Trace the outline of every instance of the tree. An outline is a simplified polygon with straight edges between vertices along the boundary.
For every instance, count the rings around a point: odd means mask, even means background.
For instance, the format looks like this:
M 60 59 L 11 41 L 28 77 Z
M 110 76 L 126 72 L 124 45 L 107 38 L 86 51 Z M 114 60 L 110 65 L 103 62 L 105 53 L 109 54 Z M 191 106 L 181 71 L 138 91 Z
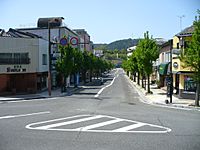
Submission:
M 81 51 L 76 48 L 74 48 L 73 51 L 73 67 L 72 71 L 74 75 L 74 86 L 77 87 L 77 83 L 76 85 L 77 80 L 77 76 L 76 75 L 81 71 L 83 62 L 83 55 Z
M 144 39 L 140 40 L 140 41 L 136 49 L 137 60 L 138 62 L 138 67 L 143 77 L 145 73 L 147 76 L 148 83 L 147 92 L 150 93 L 150 76 L 152 72 L 153 66 L 153 61 L 155 61 L 158 57 L 159 53 L 158 52 L 158 48 L 156 43 L 151 36 L 151 39 L 149 36 L 149 32 L 147 31 L 144 35 Z M 142 83 L 143 85 L 143 82 Z
M 132 55 L 131 54 L 129 61 L 130 61 L 129 65 L 130 63 L 130 68 L 131 72 L 134 76 L 133 80 L 135 83 L 136 79 L 136 72 L 138 72 L 138 66 L 136 54 L 137 53 L 133 52 Z
M 82 75 L 84 83 L 86 83 L 86 75 L 87 71 L 91 68 L 91 64 L 92 65 L 90 60 L 89 53 L 85 50 L 83 53 L 83 57 L 82 70 L 81 68 L 82 72 Z
M 196 94 L 195 101 L 195 105 L 198 106 L 199 106 L 199 102 L 200 86 L 200 10 L 198 10 L 198 19 L 197 16 L 194 22 L 193 21 L 194 31 L 192 35 L 192 40 L 188 47 L 189 48 L 184 49 L 181 54 L 180 58 L 184 63 L 184 67 L 190 67 L 193 72 L 194 70 L 194 78 L 197 84 Z
M 64 46 L 59 45 L 59 50 L 61 55 L 56 62 L 56 69 L 61 75 L 62 81 L 61 85 L 62 91 L 66 92 L 66 78 L 71 74 L 73 67 L 73 49 L 70 45 Z

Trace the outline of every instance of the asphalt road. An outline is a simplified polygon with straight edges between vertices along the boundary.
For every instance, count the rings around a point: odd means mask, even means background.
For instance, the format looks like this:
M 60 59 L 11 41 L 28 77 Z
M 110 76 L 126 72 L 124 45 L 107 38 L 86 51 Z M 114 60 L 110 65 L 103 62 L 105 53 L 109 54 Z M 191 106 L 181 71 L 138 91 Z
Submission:
M 166 108 L 149 105 L 140 102 L 141 98 L 133 87 L 125 77 L 122 69 L 118 69 L 111 72 L 109 76 L 104 79 L 104 85 L 99 85 L 87 86 L 70 96 L 54 98 L 12 102 L 5 102 L 0 104 L 0 150 L 135 150 L 133 149 L 142 150 L 200 150 L 200 112 Z

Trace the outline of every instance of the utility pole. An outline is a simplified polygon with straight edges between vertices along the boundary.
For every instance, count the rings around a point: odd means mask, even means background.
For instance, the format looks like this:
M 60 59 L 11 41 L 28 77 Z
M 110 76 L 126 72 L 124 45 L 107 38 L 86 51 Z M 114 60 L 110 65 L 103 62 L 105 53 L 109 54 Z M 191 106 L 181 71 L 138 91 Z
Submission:
M 170 43 L 170 103 L 172 103 L 173 87 L 173 80 L 172 67 L 172 53 L 173 45 L 173 41 L 171 38 Z
M 51 47 L 50 34 L 51 34 L 50 29 L 50 21 L 48 21 L 48 47 L 49 61 L 48 76 L 48 93 L 50 97 L 51 95 L 51 86 L 52 88 L 51 83 Z

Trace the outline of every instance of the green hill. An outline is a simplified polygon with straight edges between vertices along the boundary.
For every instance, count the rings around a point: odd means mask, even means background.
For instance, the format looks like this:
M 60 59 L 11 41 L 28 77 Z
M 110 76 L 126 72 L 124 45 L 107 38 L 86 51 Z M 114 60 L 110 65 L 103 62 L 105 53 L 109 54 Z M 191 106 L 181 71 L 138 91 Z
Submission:
M 127 48 L 132 46 L 137 45 L 137 44 L 139 41 L 139 39 L 122 39 L 124 40 L 119 40 L 112 42 L 108 44 L 94 44 L 94 49 L 110 50 L 116 50 L 114 49 L 120 50 L 127 49 Z

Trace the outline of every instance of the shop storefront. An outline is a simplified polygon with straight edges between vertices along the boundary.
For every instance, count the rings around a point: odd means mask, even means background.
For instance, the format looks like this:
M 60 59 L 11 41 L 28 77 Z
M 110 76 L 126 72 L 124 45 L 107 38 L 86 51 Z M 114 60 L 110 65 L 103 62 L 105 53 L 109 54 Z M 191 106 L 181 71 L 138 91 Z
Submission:
M 173 71 L 173 78 L 174 94 L 175 94 L 180 98 L 191 99 L 195 99 L 195 95 L 196 89 L 197 88 L 195 80 L 193 78 L 193 73 L 195 73 L 189 70 L 191 69 L 187 68 L 183 68 L 182 66 L 183 66 L 179 59 L 174 59 L 173 62 L 172 73 Z

